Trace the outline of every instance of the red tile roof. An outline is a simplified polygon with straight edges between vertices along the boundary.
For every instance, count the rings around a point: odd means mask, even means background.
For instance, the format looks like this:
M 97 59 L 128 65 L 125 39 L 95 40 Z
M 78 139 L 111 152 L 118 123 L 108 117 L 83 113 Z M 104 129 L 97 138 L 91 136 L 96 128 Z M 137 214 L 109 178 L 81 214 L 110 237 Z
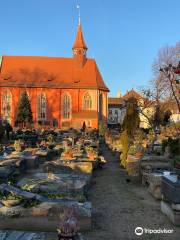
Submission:
M 80 48 L 86 49 L 87 51 L 87 47 L 85 42 L 84 39 L 82 31 L 82 29 L 81 25 L 78 25 L 78 27 L 76 39 L 73 46 L 73 49 Z
M 123 103 L 123 99 L 122 98 L 114 97 L 109 97 L 108 100 L 108 104 L 111 105 L 121 105 Z
M 133 97 L 134 97 L 138 100 L 142 99 L 147 100 L 144 98 L 138 93 L 134 90 L 132 89 L 131 91 L 127 91 L 127 92 L 124 96 L 120 97 L 109 97 L 108 100 L 108 104 L 111 105 L 121 105 L 130 98 Z
M 91 59 L 87 59 L 85 65 L 81 68 L 76 68 L 73 58 L 44 57 L 24 56 L 3 56 L 0 74 L 0 86 L 9 87 L 24 87 L 22 86 L 31 87 L 37 87 L 60 88 L 78 88 L 101 89 L 107 91 L 109 91 L 103 80 L 101 75 L 96 64 L 95 60 Z
M 138 99 L 142 99 L 142 96 L 138 93 L 136 91 L 135 92 L 133 88 L 131 91 L 127 91 L 127 92 L 122 98 L 125 100 L 130 99 L 128 98 L 133 97 L 137 99 L 138 101 Z

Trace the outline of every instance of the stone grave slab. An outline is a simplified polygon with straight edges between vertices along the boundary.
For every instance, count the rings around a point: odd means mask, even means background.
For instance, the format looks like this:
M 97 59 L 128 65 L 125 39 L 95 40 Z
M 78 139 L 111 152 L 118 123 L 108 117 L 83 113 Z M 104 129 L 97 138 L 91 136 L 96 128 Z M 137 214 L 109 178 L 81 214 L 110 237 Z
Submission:
M 93 163 L 89 161 L 85 161 L 81 160 L 77 161 L 73 160 L 75 161 L 70 160 L 70 161 L 55 160 L 55 161 L 48 162 L 43 165 L 43 171 L 48 172 L 58 173 L 59 172 L 73 172 L 86 173 L 91 174 L 93 169 Z
M 62 198 L 71 197 L 77 198 L 77 200 L 79 196 L 79 199 L 86 194 L 89 184 L 90 180 L 89 176 L 85 175 L 79 176 L 80 175 L 68 174 L 38 173 L 32 175 L 32 176 L 27 178 L 23 178 L 18 182 L 17 186 L 20 188 L 24 190 L 28 190 L 32 192 L 41 194 L 53 198 L 53 195 L 58 197 L 58 199 L 62 193 Z
M 2 183 L 0 186 L 0 190 L 1 192 L 5 191 L 11 193 L 13 193 L 15 195 L 21 196 L 27 199 L 36 199 L 40 201 L 44 201 L 46 199 L 44 198 L 40 195 L 36 194 L 26 191 L 24 191 L 20 189 L 13 186 L 9 185 L 5 183 Z
M 69 208 L 73 209 L 76 219 L 77 217 L 78 225 L 81 231 L 90 230 L 91 226 L 91 204 L 88 202 L 83 203 L 79 203 L 74 201 L 67 201 L 61 200 L 63 201 L 51 202 L 44 202 L 34 207 L 27 209 L 23 207 L 18 206 L 9 208 L 5 207 L 0 207 L 0 222 L 1 230 L 8 229 L 12 230 L 35 231 L 39 231 L 56 232 L 59 224 L 60 216 L 64 211 L 64 210 Z
M 161 210 L 169 219 L 174 225 L 179 226 L 180 226 L 180 211 L 174 210 L 169 203 L 162 201 L 161 202 Z

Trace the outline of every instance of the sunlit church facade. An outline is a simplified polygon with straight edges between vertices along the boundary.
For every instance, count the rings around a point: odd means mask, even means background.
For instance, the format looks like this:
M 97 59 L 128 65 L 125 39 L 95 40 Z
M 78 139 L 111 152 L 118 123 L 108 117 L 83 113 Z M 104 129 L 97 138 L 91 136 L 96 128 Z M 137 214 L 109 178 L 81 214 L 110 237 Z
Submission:
M 72 48 L 73 52 L 73 58 L 46 57 L 22 56 L 5 56 L 1 57 L 0 64 L 0 115 L 1 120 L 7 120 L 13 127 L 15 123 L 17 110 L 22 92 L 26 91 L 28 95 L 33 115 L 33 120 L 34 124 L 45 124 L 51 126 L 56 126 L 60 128 L 66 127 L 81 128 L 84 121 L 88 127 L 97 128 L 100 121 L 107 122 L 108 94 L 109 91 L 105 84 L 94 59 L 90 59 L 86 57 L 87 47 L 83 37 L 81 24 L 79 23 L 77 31 L 77 35 L 74 44 Z

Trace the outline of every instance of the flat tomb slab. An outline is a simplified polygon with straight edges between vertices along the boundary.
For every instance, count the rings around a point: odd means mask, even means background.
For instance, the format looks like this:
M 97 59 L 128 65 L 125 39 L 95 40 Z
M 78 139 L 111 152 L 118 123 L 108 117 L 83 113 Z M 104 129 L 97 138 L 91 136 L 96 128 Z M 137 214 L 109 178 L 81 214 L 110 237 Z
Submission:
M 56 160 L 58 161 L 53 161 L 45 163 L 43 166 L 43 170 L 46 172 L 50 172 L 57 173 L 61 171 L 68 172 L 75 172 L 86 173 L 91 174 L 93 169 L 93 165 L 92 162 L 84 161 L 78 161 L 80 162 L 72 161 L 73 160 L 68 161 Z
M 169 203 L 162 201 L 161 202 L 161 210 L 169 219 L 174 225 L 179 226 L 180 226 L 180 211 L 174 210 Z
M 73 196 L 81 194 L 83 195 L 87 190 L 90 183 L 90 177 L 87 175 L 64 174 L 44 173 L 37 173 L 26 178 L 22 178 L 18 183 L 17 186 L 24 190 L 29 191 L 36 193 L 42 194 L 45 193 L 66 193 Z
M 91 226 L 91 203 L 87 202 L 83 203 L 79 203 L 74 201 L 62 201 L 55 202 L 44 202 L 34 207 L 30 208 L 24 208 L 20 206 L 12 207 L 11 208 L 5 207 L 0 207 L 0 222 L 1 230 L 9 229 L 10 230 L 34 231 L 39 231 L 56 232 L 59 224 L 61 214 L 63 214 L 65 209 L 73 208 L 75 217 L 77 218 L 78 224 L 80 231 L 90 230 Z

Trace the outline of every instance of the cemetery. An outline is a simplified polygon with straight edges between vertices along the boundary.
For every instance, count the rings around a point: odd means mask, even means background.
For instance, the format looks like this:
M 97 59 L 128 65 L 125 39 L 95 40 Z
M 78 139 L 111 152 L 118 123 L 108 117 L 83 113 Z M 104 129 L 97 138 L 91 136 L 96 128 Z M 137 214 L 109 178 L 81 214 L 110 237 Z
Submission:
M 116 171 L 120 177 L 120 187 L 118 197 L 123 205 L 119 205 L 120 208 L 126 204 L 123 199 L 128 198 L 126 209 L 130 208 L 136 204 L 136 199 L 146 199 L 149 212 L 153 206 L 155 216 L 159 214 L 164 217 L 171 226 L 180 227 L 180 190 L 179 147 L 175 147 L 176 143 L 174 139 L 173 146 L 168 144 L 170 141 L 165 132 L 158 135 L 157 141 L 152 147 L 152 141 L 148 134 L 143 134 L 143 137 L 136 137 L 132 145 L 131 143 L 125 159 L 124 152 L 126 148 L 122 139 L 123 133 L 118 130 L 110 129 L 103 133 L 95 130 L 85 131 L 72 129 L 66 130 L 57 130 L 49 129 L 47 130 L 18 130 L 11 133 L 10 140 L 1 144 L 0 161 L 0 239 L 7 240 L 15 239 L 20 240 L 24 240 L 26 236 L 31 240 L 37 239 L 50 240 L 59 238 L 60 239 L 64 236 L 74 239 L 90 239 L 96 214 L 98 207 L 93 199 L 99 194 L 100 198 L 104 196 L 108 204 L 107 198 L 111 195 L 105 195 L 108 189 L 108 185 L 115 177 L 110 173 L 110 179 L 106 176 L 99 191 L 96 181 L 98 175 L 103 177 L 103 172 L 109 171 L 113 171 L 113 166 L 108 164 L 118 164 L 120 168 L 116 167 Z M 110 189 L 110 193 L 117 183 L 112 182 Z M 126 223 L 120 220 L 122 226 Z M 103 204 L 103 198 L 99 205 Z M 102 222 L 106 221 L 104 216 Z M 127 213 L 122 216 L 126 217 Z
M 103 166 L 106 162 L 102 155 L 100 156 L 98 135 L 97 131 L 83 132 L 74 129 L 67 131 L 60 131 L 48 130 L 39 132 L 34 130 L 32 131 L 20 131 L 12 132 L 11 140 L 7 143 L 1 145 L 0 162 L 0 222 L 1 230 L 11 230 L 14 235 L 16 231 L 23 231 L 39 232 L 57 232 L 60 220 L 65 225 L 63 218 L 71 212 L 77 222 L 78 228 L 78 232 L 86 231 L 91 229 L 91 211 L 92 207 L 87 198 L 87 194 L 91 185 L 93 170 Z M 77 236 L 77 228 L 72 232 Z M 6 236 L 8 232 L 1 232 Z
M 0 240 L 153 240 L 180 240 L 180 60 L 179 17 L 180 1 L 120 1 L 116 0 L 112 1 L 26 1 L 1 1 L 0 80 Z
M 131 228 L 137 222 L 143 224 L 143 214 L 149 213 L 151 217 L 147 220 L 150 227 L 152 221 L 156 225 L 160 223 L 173 227 L 178 234 L 180 223 L 180 165 L 179 128 L 169 124 L 166 128 L 160 126 L 160 131 L 156 133 L 151 130 L 146 131 L 140 128 L 137 112 L 129 111 L 127 105 L 127 112 L 121 128 L 115 129 L 108 129 L 102 124 L 98 130 L 87 128 L 77 130 L 72 128 L 67 129 L 43 128 L 32 129 L 24 128 L 14 128 L 9 135 L 9 139 L 5 136 L 1 139 L 0 158 L 0 240 L 25 240 L 26 235 L 29 240 L 39 239 L 46 240 L 61 239 L 77 240 L 94 239 L 90 236 L 101 234 L 96 228 L 99 224 L 101 229 L 112 220 L 109 238 L 119 233 L 118 223 L 126 230 L 126 223 L 123 219 L 128 217 L 128 214 L 133 214 L 133 219 L 128 218 Z M 102 232 L 103 237 L 109 233 Z M 100 220 L 97 219 L 100 213 Z M 133 99 L 129 101 L 137 101 Z
M 143 187 L 147 189 L 147 193 L 153 196 L 156 201 L 160 201 L 159 207 L 162 213 L 166 215 L 170 222 L 175 226 L 180 226 L 180 171 L 179 164 L 180 160 L 180 156 L 179 127 L 176 133 L 174 131 L 170 138 L 167 133 L 172 126 L 168 126 L 165 132 L 161 132 L 158 136 L 156 144 L 152 148 L 152 142 L 148 135 L 143 135 L 141 142 L 136 143 L 136 139 L 130 147 L 126 158 L 124 163 L 122 158 L 124 149 L 123 143 L 120 139 L 119 133 L 114 130 L 109 132 L 106 136 L 106 142 L 115 157 L 120 155 L 120 160 L 125 170 L 127 175 L 128 181 L 134 181 L 138 184 L 142 184 Z M 167 143 L 172 142 L 172 145 Z M 141 149 L 141 152 L 138 150 Z

